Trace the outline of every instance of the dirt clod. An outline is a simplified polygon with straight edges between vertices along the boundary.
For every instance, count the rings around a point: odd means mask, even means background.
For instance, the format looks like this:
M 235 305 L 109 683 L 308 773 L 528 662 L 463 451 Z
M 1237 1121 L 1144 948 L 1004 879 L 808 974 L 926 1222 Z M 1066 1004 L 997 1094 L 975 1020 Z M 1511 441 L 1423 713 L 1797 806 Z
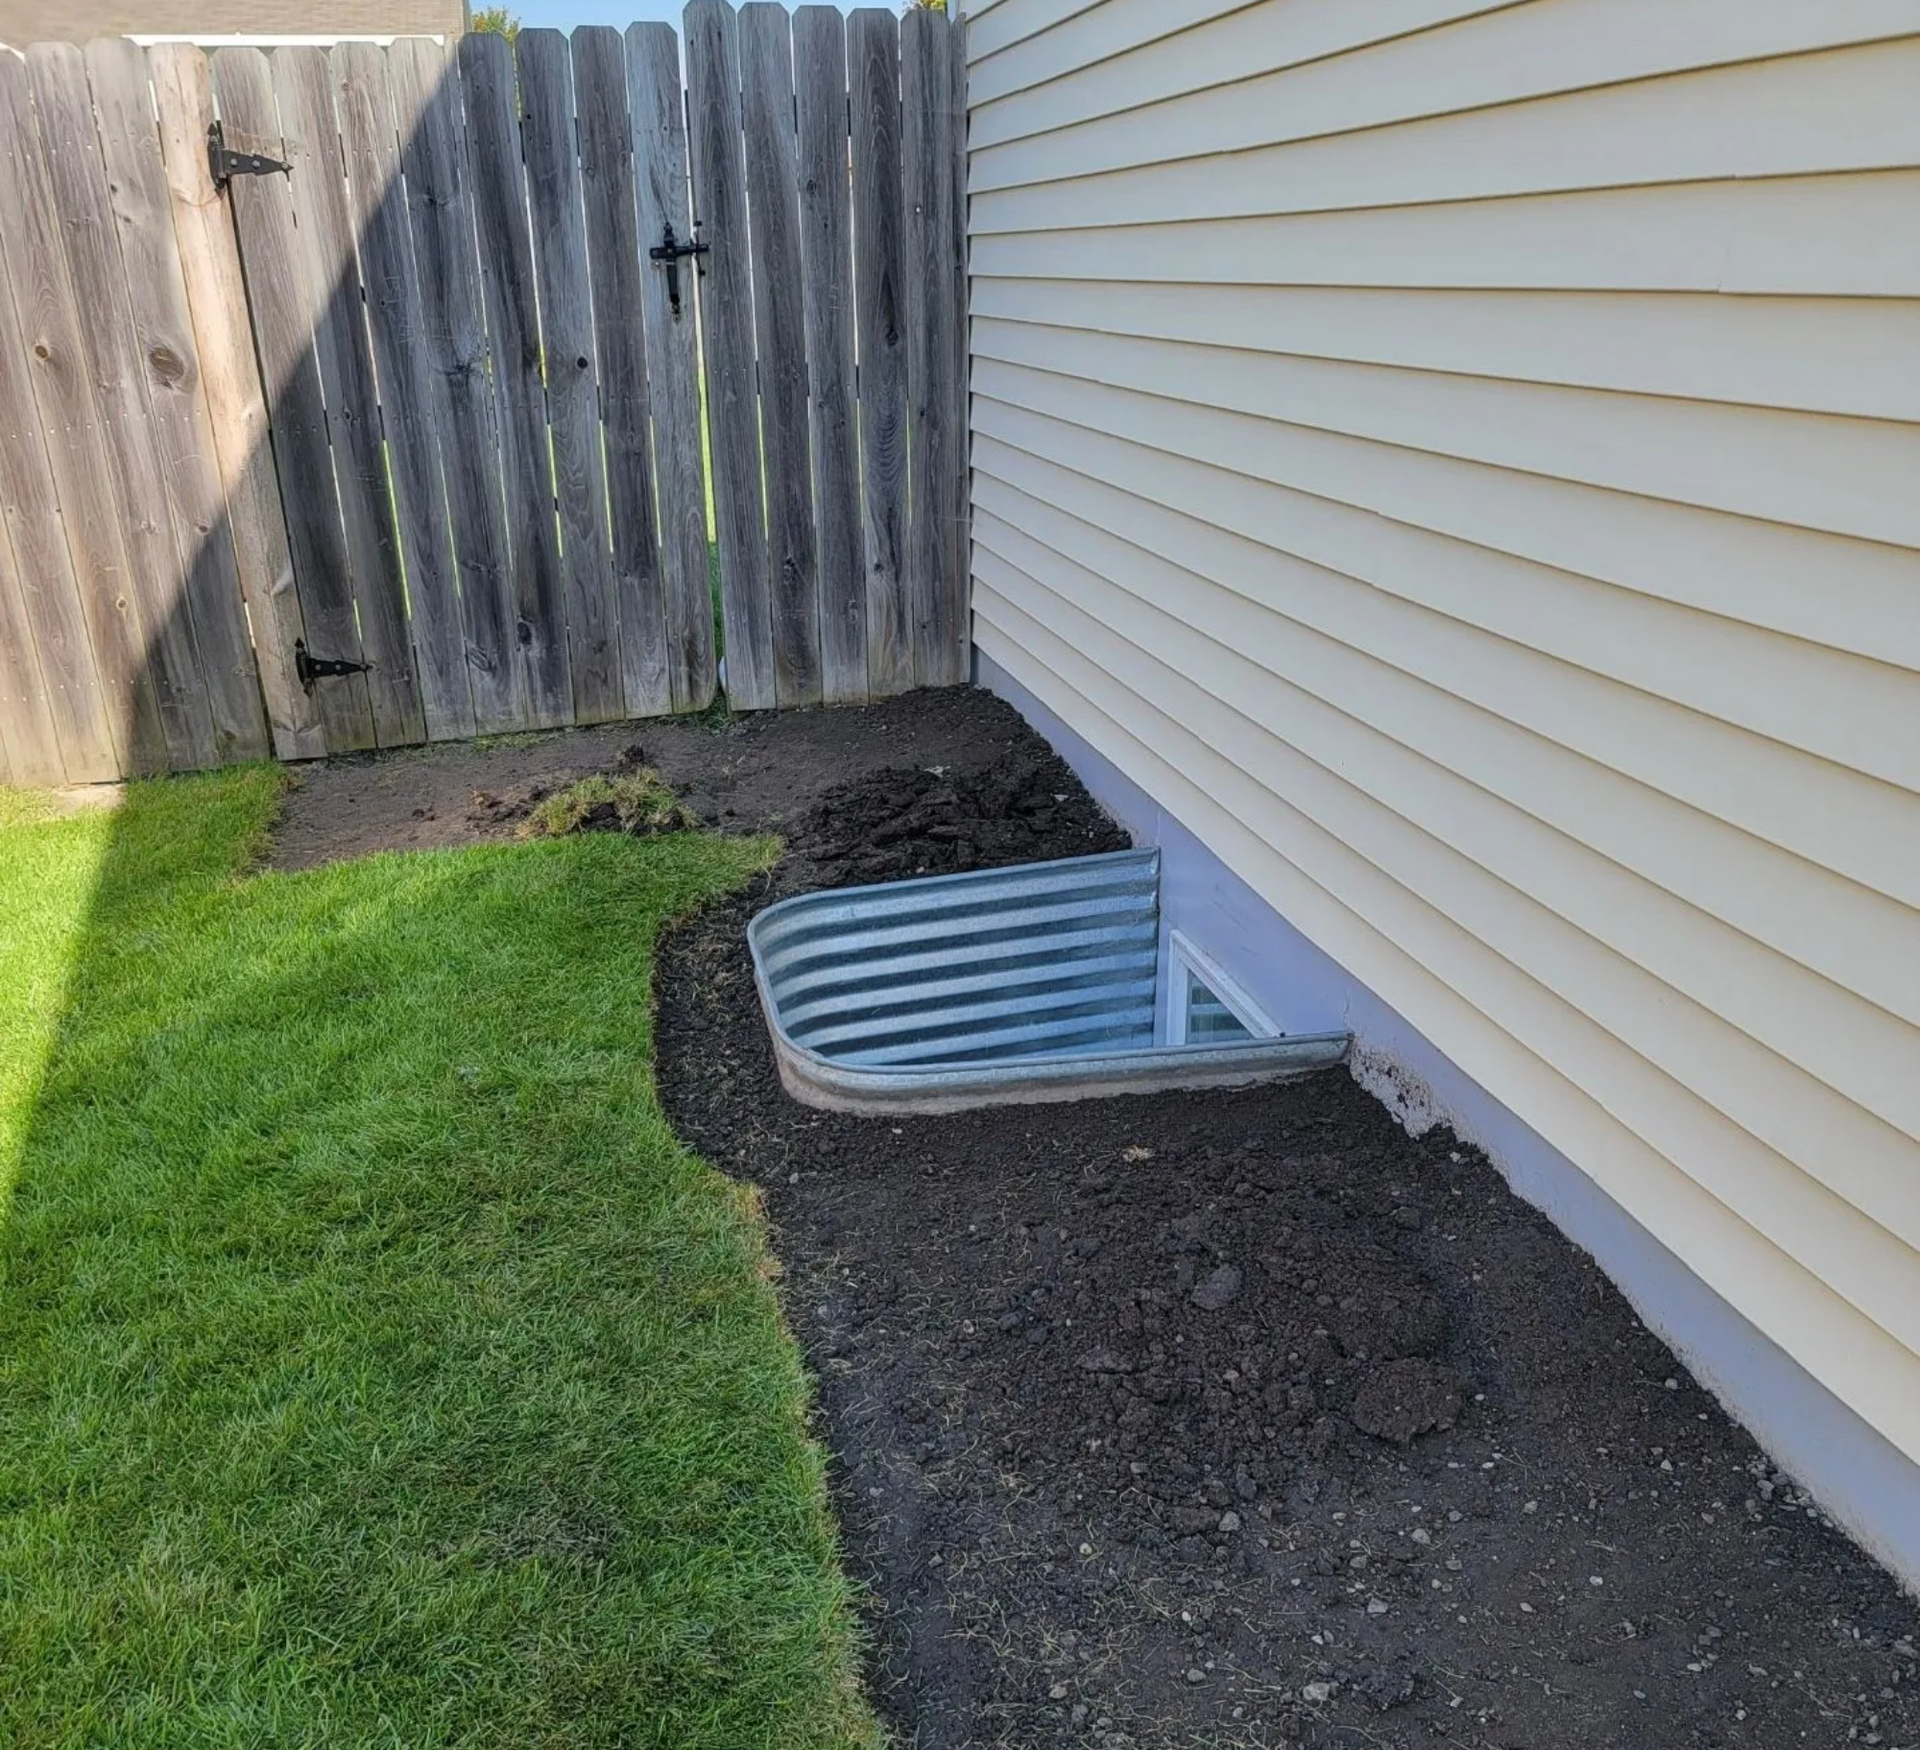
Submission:
M 1222 1265 L 1209 1272 L 1192 1290 L 1191 1299 L 1196 1306 L 1207 1312 L 1221 1312 L 1238 1297 L 1242 1284 L 1240 1271 L 1231 1265 Z
M 1376 1366 L 1355 1389 L 1349 1416 L 1358 1430 L 1404 1446 L 1423 1433 L 1451 1428 L 1459 1418 L 1464 1402 L 1457 1375 L 1443 1364 L 1420 1359 L 1398 1359 Z

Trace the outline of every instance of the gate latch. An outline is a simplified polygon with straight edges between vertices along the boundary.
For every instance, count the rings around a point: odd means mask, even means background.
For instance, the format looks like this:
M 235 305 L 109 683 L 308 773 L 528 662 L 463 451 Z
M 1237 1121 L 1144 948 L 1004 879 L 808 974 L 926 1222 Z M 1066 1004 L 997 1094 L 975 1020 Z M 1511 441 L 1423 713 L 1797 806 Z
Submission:
M 679 259 L 690 257 L 695 258 L 696 270 L 704 275 L 704 267 L 697 259 L 710 252 L 710 245 L 699 241 L 678 242 L 670 222 L 663 227 L 662 243 L 649 249 L 649 259 L 665 264 L 670 305 L 673 313 L 678 318 L 682 310 L 678 268 Z M 699 224 L 695 221 L 694 229 L 697 235 Z
M 338 677 L 367 672 L 372 666 L 369 662 L 346 659 L 315 658 L 308 650 L 303 638 L 295 642 L 295 671 L 302 687 L 310 693 L 316 680 L 323 678 Z
M 208 158 L 210 174 L 216 187 L 223 189 L 234 175 L 268 175 L 276 173 L 290 173 L 290 164 L 263 154 L 242 152 L 229 148 L 225 143 L 222 123 L 215 119 L 208 128 Z

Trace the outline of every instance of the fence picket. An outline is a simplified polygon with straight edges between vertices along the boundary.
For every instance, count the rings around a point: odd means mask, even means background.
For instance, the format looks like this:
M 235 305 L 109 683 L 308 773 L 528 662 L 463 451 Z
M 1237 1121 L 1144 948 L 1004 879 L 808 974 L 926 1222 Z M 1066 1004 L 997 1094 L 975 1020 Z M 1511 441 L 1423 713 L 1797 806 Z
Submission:
M 715 692 L 714 608 L 705 476 L 701 439 L 702 418 L 694 282 L 698 271 L 692 259 L 680 263 L 681 309 L 672 308 L 664 266 L 647 259 L 642 265 L 641 298 L 659 488 L 660 554 L 666 613 L 668 677 L 675 711 L 703 710 Z M 658 246 L 668 227 L 683 242 L 692 236 L 679 40 L 666 24 L 634 24 L 626 34 L 640 247 Z
M 959 438 L 952 411 L 957 402 L 952 328 L 957 319 L 955 288 L 949 265 L 953 233 L 951 26 L 944 15 L 915 9 L 903 17 L 901 44 L 905 256 L 914 267 L 906 282 L 910 411 L 908 433 L 910 488 L 907 579 L 916 682 L 931 686 L 958 681 L 959 589 L 952 574 L 953 526 L 960 513 Z
M 47 300 L 34 289 L 49 249 L 21 209 L 31 199 L 43 228 L 51 211 L 36 198 L 45 189 L 17 152 L 12 94 L 24 91 L 24 67 L 14 62 L 0 70 L 0 225 L 10 242 L 0 262 L 0 525 L 15 584 L 0 642 L 9 644 L 10 687 L 29 693 L 37 686 L 59 753 L 58 771 L 47 773 L 43 728 L 31 698 L 14 712 L 31 720 L 12 725 L 16 782 L 101 781 L 126 771 L 124 739 L 116 746 L 116 727 L 124 734 L 131 698 L 115 690 L 109 698 L 94 657 L 93 634 L 68 541 L 86 558 L 97 526 L 87 522 L 98 506 L 73 497 L 64 519 L 55 475 L 71 475 L 75 444 L 42 412 L 43 399 L 57 413 L 61 359 L 73 357 L 48 320 L 32 321 L 37 341 L 31 360 L 20 312 L 47 311 Z
M 819 584 L 812 497 L 805 312 L 796 182 L 795 101 L 789 14 L 777 0 L 751 0 L 739 13 L 742 112 L 760 404 L 776 704 L 784 706 L 817 703 L 821 697 Z
M 831 704 L 868 698 L 866 602 L 861 541 L 853 338 L 853 287 L 850 208 L 849 127 L 845 23 L 837 7 L 816 5 L 796 9 L 792 25 L 799 149 L 800 232 L 806 307 L 806 334 L 814 479 L 813 512 L 817 535 L 822 697 Z
M 672 708 L 656 515 L 641 253 L 634 179 L 634 151 L 624 44 L 610 26 L 577 28 L 571 44 L 581 181 L 605 442 L 606 479 L 621 682 L 626 715 L 661 715 Z
M 155 122 L 145 54 L 127 39 L 106 38 L 87 44 L 84 56 L 128 299 L 132 340 L 143 380 L 145 413 L 156 454 L 160 491 L 171 518 L 176 549 L 175 596 L 189 620 L 218 763 L 264 758 L 269 738 L 213 439 Z
M 297 228 L 289 177 L 237 177 L 228 186 L 268 408 L 284 522 L 305 637 L 314 655 L 360 661 L 363 645 L 354 604 L 346 534 L 335 484 L 326 404 L 313 340 L 320 314 L 304 263 L 304 241 Z M 227 146 L 282 159 L 285 150 L 267 57 L 251 46 L 218 49 L 212 60 L 212 75 Z M 328 750 L 338 752 L 375 746 L 376 732 L 367 677 L 353 675 L 322 683 L 314 690 Z
M 416 666 L 425 734 L 430 740 L 469 736 L 475 729 L 437 439 L 417 336 L 422 322 L 398 154 L 398 125 L 383 48 L 353 41 L 331 49 L 330 72 L 348 182 L 350 218 L 358 243 L 366 313 L 378 382 L 395 528 L 406 586 L 410 640 Z
M 416 340 L 427 382 L 431 422 L 439 437 L 443 482 L 460 586 L 459 604 L 470 695 L 477 730 L 491 732 L 528 726 L 532 721 L 526 670 L 517 636 L 513 568 L 502 490 L 497 412 L 477 253 L 460 80 L 448 48 L 428 38 L 398 39 L 389 51 L 389 74 L 397 115 L 413 118 L 411 132 L 403 130 L 400 156 L 414 251 L 420 306 Z
M 460 40 L 457 53 L 466 105 L 470 170 L 499 422 L 507 520 L 516 602 L 516 632 L 526 669 L 529 726 L 560 726 L 572 720 L 572 679 L 551 465 L 531 246 L 527 225 L 517 80 L 511 46 L 497 33 L 471 33 Z
M 873 696 L 888 696 L 914 686 L 912 624 L 906 596 L 907 474 L 907 350 L 903 246 L 899 24 L 892 10 L 860 7 L 847 21 L 854 229 L 858 258 L 855 286 L 868 681 Z
M 37 644 L 28 616 L 25 593 L 10 534 L 0 522 L 0 784 L 46 786 L 65 782 L 66 770 L 55 725 L 49 691 L 40 666 Z
M 143 664 L 152 677 L 171 765 L 188 768 L 215 763 L 216 747 L 211 710 L 200 670 L 165 485 L 116 239 L 81 50 L 70 43 L 36 44 L 25 57 L 49 175 L 59 210 L 66 267 L 80 321 L 81 352 L 91 375 L 107 466 L 144 639 Z
M 315 46 L 277 48 L 271 55 L 272 82 L 278 100 L 300 244 L 296 259 L 307 293 L 333 450 L 334 469 L 363 652 L 372 665 L 366 680 L 380 746 L 404 745 L 425 739 L 425 722 L 407 618 L 401 550 L 395 525 L 347 191 L 340 171 L 342 156 L 327 52 Z
M 970 506 L 970 297 L 967 175 L 968 121 L 967 75 L 962 26 L 956 22 L 946 31 L 946 52 L 950 72 L 952 207 L 950 270 L 954 287 L 950 345 L 954 359 L 949 414 L 954 435 L 953 473 L 949 480 L 946 513 L 950 520 L 948 587 L 953 630 L 948 673 L 956 683 L 970 679 L 972 671 L 970 592 L 971 569 Z
M 523 116 L 522 142 L 532 227 L 532 254 L 539 304 L 543 373 L 558 512 L 575 721 L 602 722 L 624 714 L 603 460 L 593 325 L 567 38 L 556 30 L 527 28 L 517 36 L 516 56 Z
M 210 69 L 203 53 L 191 44 L 158 44 L 148 54 L 173 225 L 185 295 L 198 350 L 201 384 L 240 588 L 250 616 L 255 658 L 276 753 L 285 760 L 317 757 L 327 750 L 316 700 L 299 684 L 294 665 L 295 643 L 304 636 L 260 377 L 234 229 L 224 197 L 211 178 L 206 144 L 213 113 Z
M 711 250 L 707 274 L 698 282 L 725 644 L 726 691 L 731 704 L 744 709 L 770 708 L 777 702 L 755 344 L 751 256 L 743 167 L 741 85 L 736 16 L 725 0 L 690 0 L 684 17 L 693 197 Z M 690 261 L 679 267 L 684 299 L 695 276 Z

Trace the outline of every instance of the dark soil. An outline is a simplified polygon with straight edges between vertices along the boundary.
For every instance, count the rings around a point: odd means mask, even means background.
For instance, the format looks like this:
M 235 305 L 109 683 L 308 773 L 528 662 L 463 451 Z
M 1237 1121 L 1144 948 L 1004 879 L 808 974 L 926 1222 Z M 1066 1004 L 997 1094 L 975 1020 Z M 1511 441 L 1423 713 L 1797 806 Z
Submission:
M 1129 848 L 1130 838 L 1103 813 L 1060 759 L 1041 744 L 1015 747 L 984 770 L 890 767 L 840 785 L 798 821 L 788 837 L 792 858 L 809 866 L 811 886 L 837 886 L 949 873 Z
M 500 737 L 321 762 L 298 769 L 272 853 L 273 867 L 293 870 L 385 850 L 430 848 L 512 839 L 533 804 L 585 775 L 655 767 L 700 820 L 720 830 L 792 832 L 829 791 L 886 768 L 904 769 L 906 782 L 934 786 L 940 772 L 976 773 L 1019 761 L 1030 774 L 1049 770 L 1095 831 L 1112 832 L 1068 773 L 1007 708 L 984 694 L 951 690 L 913 694 L 871 707 L 611 725 L 597 729 Z M 1004 792 L 969 788 L 964 805 L 957 794 L 947 819 L 964 825 L 967 810 Z M 989 837 L 982 846 L 1006 846 L 1014 861 L 1028 857 L 1015 834 Z M 928 839 L 931 867 L 951 867 L 952 849 Z M 830 853 L 830 836 L 811 823 L 800 828 Z
M 874 1697 L 904 1744 L 916 1746 L 1527 1746 L 1920 1746 L 1920 1614 L 1728 1420 L 1594 1269 L 1471 1150 L 1439 1131 L 1412 1140 L 1341 1071 L 1271 1090 L 1094 1101 L 897 1122 L 813 1113 L 780 1092 L 743 949 L 745 920 L 773 897 L 808 886 L 1078 853 L 1119 842 L 1072 780 L 1002 706 L 959 692 L 843 712 L 771 717 L 717 741 L 725 762 L 679 756 L 680 736 L 642 730 L 647 755 L 725 826 L 783 825 L 794 848 L 762 888 L 692 919 L 663 946 L 657 1035 L 663 1096 L 684 1135 L 718 1164 L 763 1186 L 786 1271 L 788 1312 L 815 1371 L 849 1560 L 872 1594 Z M 369 785 L 365 764 L 352 778 L 359 837 L 409 836 L 405 786 Z M 338 787 L 312 779 L 292 816 L 310 848 L 344 827 Z M 440 790 L 463 814 L 481 755 L 452 765 Z M 490 776 L 492 787 L 552 780 L 532 770 Z

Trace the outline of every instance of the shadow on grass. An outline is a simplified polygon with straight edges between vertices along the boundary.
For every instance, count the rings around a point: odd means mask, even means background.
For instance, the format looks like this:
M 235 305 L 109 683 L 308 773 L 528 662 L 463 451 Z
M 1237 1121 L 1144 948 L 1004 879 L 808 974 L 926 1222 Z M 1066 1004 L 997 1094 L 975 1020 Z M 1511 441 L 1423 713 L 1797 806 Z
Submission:
M 260 768 L 132 786 L 114 814 L 0 822 L 1 967 L 0 1152 L 18 1156 L 0 1269 L 0 1737 L 33 1744 L 828 1746 L 869 1741 L 853 1684 L 852 1614 L 838 1570 L 798 1357 L 780 1325 L 754 1201 L 679 1147 L 658 1108 L 651 1079 L 651 949 L 663 921 L 747 877 L 771 846 L 684 834 L 643 842 L 603 837 L 369 860 L 301 875 L 248 877 L 283 781 Z M 65 1004 L 49 1037 L 32 1031 L 55 999 Z

